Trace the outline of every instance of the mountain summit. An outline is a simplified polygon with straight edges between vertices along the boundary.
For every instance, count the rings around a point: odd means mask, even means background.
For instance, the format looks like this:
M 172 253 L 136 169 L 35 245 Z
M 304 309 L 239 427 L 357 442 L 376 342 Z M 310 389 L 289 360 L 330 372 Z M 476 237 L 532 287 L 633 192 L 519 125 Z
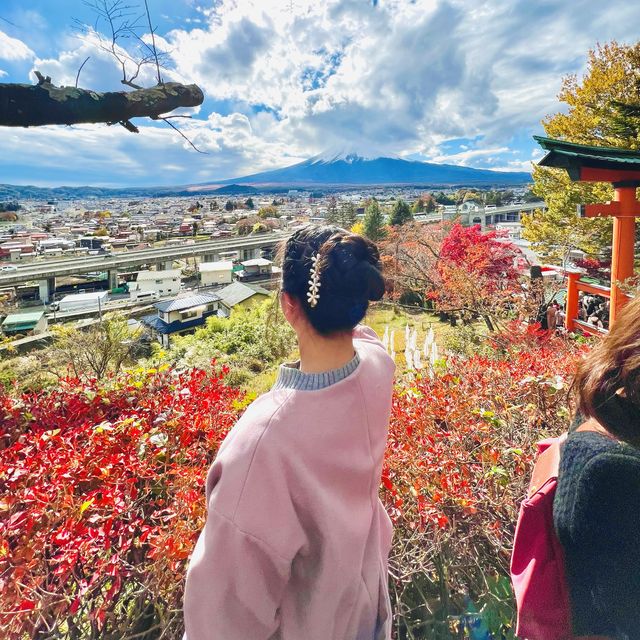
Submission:
M 220 184 L 240 184 L 266 186 L 285 186 L 298 187 L 365 185 L 369 186 L 382 185 L 390 186 L 397 185 L 444 186 L 449 185 L 479 185 L 494 186 L 524 184 L 531 181 L 530 173 L 523 172 L 505 172 L 451 165 L 404 160 L 399 158 L 387 157 L 366 158 L 351 150 L 343 150 L 320 154 L 300 163 L 285 168 L 262 172 L 230 180 L 220 181 Z

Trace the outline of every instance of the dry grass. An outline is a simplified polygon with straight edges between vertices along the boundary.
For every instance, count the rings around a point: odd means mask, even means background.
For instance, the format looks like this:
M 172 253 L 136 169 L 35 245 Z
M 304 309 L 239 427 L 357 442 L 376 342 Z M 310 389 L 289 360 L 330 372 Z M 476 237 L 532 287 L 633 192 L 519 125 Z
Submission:
M 435 313 L 416 309 L 415 310 L 382 303 L 372 306 L 364 321 L 369 326 L 374 329 L 381 339 L 384 334 L 385 326 L 389 326 L 389 332 L 395 329 L 395 340 L 396 364 L 402 367 L 406 366 L 404 355 L 405 345 L 405 329 L 407 325 L 412 329 L 417 329 L 417 345 L 421 349 L 429 329 L 432 328 L 435 336 L 435 340 L 441 355 L 445 354 L 447 339 L 459 329 L 452 326 L 447 322 L 440 321 L 439 316 Z M 483 331 L 483 324 L 479 323 L 479 329 Z
M 447 337 L 458 329 L 448 323 L 440 321 L 437 314 L 420 310 L 413 310 L 383 303 L 372 306 L 363 322 L 375 330 L 381 339 L 385 330 L 385 326 L 389 326 L 389 331 L 395 330 L 395 340 L 396 362 L 399 367 L 404 368 L 406 364 L 404 356 L 405 344 L 405 328 L 408 324 L 412 330 L 417 328 L 418 336 L 418 346 L 421 347 L 430 327 L 433 329 L 440 354 L 444 354 Z M 277 367 L 273 367 L 253 376 L 242 388 L 252 397 L 256 397 L 270 390 L 275 382 L 277 373 Z M 297 360 L 299 356 L 296 348 L 285 360 L 289 362 Z

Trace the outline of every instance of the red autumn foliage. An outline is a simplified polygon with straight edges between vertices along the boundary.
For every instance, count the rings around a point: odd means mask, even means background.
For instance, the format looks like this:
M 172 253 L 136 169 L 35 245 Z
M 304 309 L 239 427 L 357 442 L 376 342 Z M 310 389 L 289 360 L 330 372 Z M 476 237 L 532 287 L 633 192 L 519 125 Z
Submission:
M 415 292 L 433 303 L 440 312 L 457 313 L 466 317 L 482 317 L 492 331 L 495 327 L 497 318 L 522 305 L 524 298 L 520 278 L 526 261 L 518 248 L 495 231 L 483 232 L 479 226 L 465 227 L 459 224 L 428 225 L 416 223 L 412 225 L 408 224 L 393 232 L 382 247 L 383 261 L 392 281 L 389 289 L 397 299 L 405 292 Z
M 125 638 L 154 628 L 175 629 L 168 637 L 179 637 L 181 623 L 180 612 L 184 568 L 204 519 L 203 487 L 206 472 L 220 443 L 238 416 L 233 402 L 240 398 L 239 392 L 224 385 L 221 376 L 194 370 L 180 375 L 163 372 L 130 374 L 99 384 L 66 379 L 52 392 L 11 397 L 0 392 L 0 422 L 3 449 L 0 453 L 0 581 L 0 625 L 7 640 L 28 637 Z
M 0 514 L 0 625 L 7 640 L 42 637 L 120 640 L 159 637 L 176 640 L 182 635 L 181 602 L 186 562 L 204 522 L 204 478 L 218 446 L 242 410 L 243 398 L 218 375 L 195 370 L 186 373 L 154 372 L 126 374 L 98 383 L 67 379 L 49 393 L 0 394 Z M 511 535 L 532 456 L 533 442 L 547 432 L 557 433 L 567 425 L 565 390 L 575 346 L 538 328 L 514 325 L 505 336 L 493 338 L 492 357 L 451 358 L 437 376 L 400 379 L 394 394 L 389 444 L 380 493 L 396 526 L 391 563 L 397 637 L 431 637 L 431 631 L 467 614 L 469 601 L 484 605 L 491 576 L 505 576 Z M 509 625 L 511 611 L 509 597 L 501 624 Z
M 597 279 L 607 281 L 610 279 L 611 260 L 601 260 L 591 257 L 587 257 L 585 258 L 576 260 L 575 264 L 580 269 L 584 269 L 588 276 Z
M 441 375 L 410 378 L 395 393 L 381 495 L 397 528 L 391 563 L 396 602 L 405 604 L 395 609 L 411 632 L 400 637 L 463 637 L 461 630 L 470 612 L 497 603 L 487 586 L 492 581 L 508 594 L 508 562 L 518 506 L 528 482 L 536 441 L 547 435 L 560 433 L 568 424 L 567 388 L 581 347 L 539 329 L 514 324 L 496 341 L 490 357 L 449 358 Z M 501 598 L 502 616 L 492 616 L 497 625 L 491 630 L 498 639 L 512 627 L 513 605 L 508 595 Z M 457 619 L 457 635 L 446 625 Z
M 519 268 L 523 265 L 524 261 L 520 251 L 514 244 L 508 241 L 497 231 L 483 232 L 479 225 L 465 227 L 456 222 L 442 242 L 440 256 L 442 260 L 458 267 L 464 268 L 467 272 L 480 278 L 487 278 L 486 286 L 490 291 L 494 290 L 496 282 L 505 279 L 510 282 L 517 281 L 520 274 Z

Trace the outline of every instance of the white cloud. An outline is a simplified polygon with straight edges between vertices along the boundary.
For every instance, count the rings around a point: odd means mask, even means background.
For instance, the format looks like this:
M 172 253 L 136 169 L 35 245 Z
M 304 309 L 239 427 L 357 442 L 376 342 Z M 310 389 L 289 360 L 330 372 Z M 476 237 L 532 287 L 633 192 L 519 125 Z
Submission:
M 501 147 L 467 150 L 452 154 L 440 154 L 429 157 L 429 161 L 438 163 L 453 164 L 464 166 L 474 166 L 474 161 L 487 156 L 489 157 L 504 154 L 512 152 L 508 147 Z
M 34 52 L 22 41 L 16 38 L 11 37 L 4 32 L 0 30 L 0 59 L 11 61 L 29 60 L 35 57 Z
M 0 69 L 0 78 L 8 76 L 8 72 L 4 71 L 5 70 Z
M 31 167 L 36 183 L 67 184 L 91 184 L 109 186 L 129 185 L 134 186 L 191 184 L 229 178 L 255 170 L 264 170 L 277 167 L 283 158 L 289 158 L 292 164 L 302 159 L 290 156 L 285 144 L 264 142 L 255 135 L 247 116 L 237 113 L 226 116 L 211 114 L 207 120 L 184 121 L 181 128 L 193 143 L 206 154 L 198 154 L 189 147 L 188 143 L 169 127 L 140 124 L 140 134 L 132 134 L 120 126 L 92 125 L 79 125 L 71 127 L 52 126 L 24 129 L 11 129 L 3 135 L 1 144 L 0 169 L 6 181 L 18 171 Z
M 460 119 L 468 116 L 471 107 L 462 110 L 457 118 L 452 118 L 451 102 L 478 88 L 478 75 L 471 76 L 465 72 L 464 53 L 453 34 L 442 37 L 462 16 L 460 10 L 447 3 L 421 1 L 413 5 L 397 2 L 387 3 L 384 9 L 361 1 L 296 2 L 294 15 L 289 11 L 291 3 L 287 1 L 264 4 L 249 0 L 242 2 L 226 2 L 209 16 L 210 28 L 171 32 L 166 38 L 180 75 L 196 79 L 213 98 L 250 102 L 267 107 L 289 125 L 281 129 L 291 143 L 315 150 L 345 140 L 350 143 L 381 146 L 396 151 L 410 151 L 418 139 L 445 125 L 447 132 L 463 131 Z
M 558 109 L 556 97 L 563 74 L 582 68 L 588 50 L 602 34 L 593 29 L 590 0 L 577 0 L 572 6 L 548 1 L 514 6 L 496 1 L 478 3 L 473 0 L 389 0 L 375 4 L 361 0 L 295 0 L 226 0 L 201 13 L 209 24 L 190 30 L 175 30 L 166 35 L 166 45 L 181 76 L 196 80 L 213 99 L 237 101 L 265 107 L 286 123 L 277 129 L 289 143 L 310 153 L 344 142 L 349 145 L 375 145 L 399 154 L 426 153 L 447 139 L 484 136 L 490 146 L 504 146 L 521 127 L 535 128 L 544 115 Z M 614 0 L 599 11 L 608 36 L 619 38 L 632 30 L 613 19 L 620 7 L 640 19 L 640 8 L 632 9 L 622 0 Z
M 332 147 L 427 158 L 441 162 L 528 171 L 530 161 L 541 157 L 526 140 L 538 129 L 541 118 L 560 109 L 556 96 L 564 75 L 584 70 L 587 52 L 598 40 L 636 42 L 640 5 L 626 0 L 612 0 L 594 10 L 592 0 L 575 0 L 571 5 L 554 0 L 515 4 L 496 0 L 381 0 L 376 3 L 365 0 L 204 0 L 192 3 L 197 13 L 181 28 L 157 36 L 159 47 L 169 55 L 171 69 L 165 72 L 166 78 L 199 83 L 209 100 L 196 119 L 180 123 L 199 146 L 211 153 L 208 157 L 186 151 L 178 135 L 145 126 L 139 137 L 97 127 L 99 144 L 114 144 L 114 153 L 123 163 L 109 172 L 129 181 L 154 182 L 152 164 L 137 160 L 137 154 L 160 154 L 162 166 L 185 167 L 174 174 L 185 182 L 230 177 L 292 163 Z M 79 66 L 87 56 L 92 56 L 82 71 L 80 85 L 100 90 L 121 89 L 121 72 L 112 56 L 98 49 L 96 33 L 82 41 L 66 39 L 60 53 L 36 60 L 33 66 L 62 84 L 73 84 Z M 92 158 L 85 129 L 74 139 L 80 157 Z M 154 68 L 144 69 L 140 84 L 154 85 Z M 454 139 L 462 142 L 454 153 L 447 151 Z M 133 164 L 131 173 L 124 171 L 126 157 Z M 522 152 L 509 148 L 515 138 Z M 57 134 L 46 133 L 47 139 L 58 142 Z M 0 31 L 0 58 L 4 48 Z

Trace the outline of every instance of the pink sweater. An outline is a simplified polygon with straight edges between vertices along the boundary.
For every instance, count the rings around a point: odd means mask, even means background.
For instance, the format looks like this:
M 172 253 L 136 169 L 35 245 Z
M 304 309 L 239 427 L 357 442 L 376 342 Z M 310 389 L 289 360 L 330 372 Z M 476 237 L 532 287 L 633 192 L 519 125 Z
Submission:
M 187 640 L 385 640 L 391 637 L 391 615 L 387 584 L 387 562 L 393 528 L 378 495 L 389 418 L 395 365 L 372 330 L 361 325 L 354 330 L 354 346 L 361 361 L 350 375 L 328 387 L 310 391 L 276 387 L 252 403 L 226 438 L 207 476 L 206 493 L 208 508 L 207 520 L 193 553 L 187 574 L 184 607 Z

